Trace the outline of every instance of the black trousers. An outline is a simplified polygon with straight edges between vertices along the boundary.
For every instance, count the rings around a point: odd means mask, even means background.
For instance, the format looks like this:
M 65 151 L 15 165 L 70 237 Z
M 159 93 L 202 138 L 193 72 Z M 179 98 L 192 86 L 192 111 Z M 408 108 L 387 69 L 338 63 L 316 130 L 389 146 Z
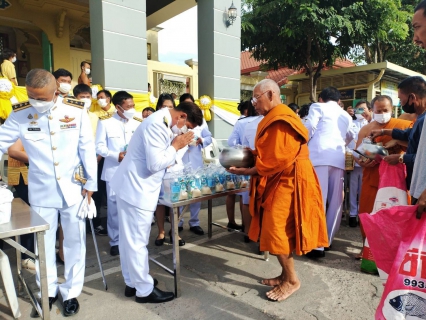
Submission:
M 101 159 L 98 164 L 97 182 L 98 186 L 98 191 L 94 193 L 92 197 L 95 202 L 96 206 L 97 213 L 97 217 L 92 219 L 94 227 L 95 228 L 101 225 L 101 220 L 100 216 L 102 203 L 106 197 L 106 182 L 102 180 L 101 181 L 101 176 L 103 168 L 104 162 L 104 158 L 101 158 Z

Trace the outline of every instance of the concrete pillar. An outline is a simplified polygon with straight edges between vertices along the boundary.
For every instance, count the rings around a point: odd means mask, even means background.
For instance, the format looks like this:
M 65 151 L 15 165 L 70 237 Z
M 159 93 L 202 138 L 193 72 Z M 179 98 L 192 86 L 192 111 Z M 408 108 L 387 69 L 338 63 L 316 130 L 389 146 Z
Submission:
M 199 95 L 208 95 L 213 99 L 235 101 L 236 107 L 240 100 L 240 72 L 241 36 L 241 22 L 240 18 L 241 8 L 241 0 L 234 0 L 233 2 L 238 11 L 238 17 L 228 28 L 226 25 L 228 8 L 231 6 L 232 0 L 203 0 L 198 2 L 198 50 L 199 72 Z M 226 123 L 218 117 L 213 114 L 213 119 L 209 123 L 209 127 L 213 135 L 217 139 L 227 139 L 232 131 L 232 126 Z
M 147 93 L 147 57 L 146 24 L 146 0 L 90 0 L 90 19 L 91 37 L 92 71 L 93 83 L 100 83 L 104 88 L 112 90 L 125 90 L 131 92 Z

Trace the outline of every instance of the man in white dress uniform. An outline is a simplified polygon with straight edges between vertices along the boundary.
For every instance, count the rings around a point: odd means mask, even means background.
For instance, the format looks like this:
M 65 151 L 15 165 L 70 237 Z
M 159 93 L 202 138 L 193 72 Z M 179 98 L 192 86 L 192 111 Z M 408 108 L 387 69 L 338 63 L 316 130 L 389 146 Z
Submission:
M 164 292 L 155 287 L 156 283 L 149 273 L 148 252 L 146 247 L 148 243 L 153 215 L 157 205 L 163 178 L 167 167 L 175 164 L 176 152 L 189 144 L 194 134 L 190 131 L 177 137 L 172 140 L 173 134 L 170 128 L 174 126 L 177 122 L 186 120 L 187 127 L 191 129 L 202 124 L 203 116 L 199 106 L 186 101 L 175 108 L 165 108 L 156 112 L 146 119 L 135 131 L 127 149 L 127 154 L 109 183 L 116 194 L 119 222 L 119 239 L 120 257 L 122 272 L 126 286 L 125 291 L 125 296 L 130 297 L 136 295 L 136 303 L 159 303 L 172 300 L 174 296 L 172 292 Z
M 329 246 L 331 246 L 335 233 L 338 231 L 342 217 L 343 201 L 343 188 L 345 168 L 345 146 L 356 137 L 352 129 L 352 119 L 349 114 L 340 107 L 340 93 L 335 87 L 328 87 L 323 89 L 319 96 L 319 103 L 315 103 L 310 106 L 309 113 L 304 124 L 308 128 L 310 141 L 308 143 L 311 161 L 314 167 L 320 183 L 325 208 L 328 234 Z M 307 254 L 307 256 L 313 258 L 325 256 L 323 247 L 318 250 L 314 250 Z
M 133 100 L 133 96 L 125 91 L 117 91 L 112 98 L 112 101 L 115 106 L 117 111 L 115 113 L 106 115 L 99 118 L 96 135 L 96 152 L 105 159 L 101 175 L 101 179 L 106 182 L 107 198 L 107 222 L 108 234 L 110 238 L 110 253 L 113 257 L 119 255 L 119 228 L 117 206 L 115 194 L 111 187 L 110 182 L 111 179 L 126 154 L 126 150 L 132 136 L 136 129 L 141 124 L 142 118 L 134 117 L 135 111 L 135 104 Z
M 97 167 L 95 147 L 91 133 L 91 126 L 87 113 L 84 108 L 84 103 L 73 99 L 60 97 L 56 80 L 52 74 L 42 69 L 34 69 L 29 72 L 26 78 L 26 86 L 29 102 L 14 105 L 13 110 L 4 125 L 0 127 L 0 151 L 4 153 L 17 139 L 21 139 L 29 160 L 29 201 L 32 207 L 50 226 L 45 235 L 46 260 L 48 283 L 49 302 L 50 308 L 57 298 L 59 290 L 62 295 L 64 315 L 69 316 L 77 314 L 79 310 L 79 304 L 76 298 L 81 294 L 84 280 L 86 246 L 85 241 L 85 221 L 77 216 L 83 197 L 87 194 L 89 201 L 93 192 L 97 190 Z M 57 276 L 55 246 L 59 212 L 64 234 L 64 249 L 65 265 L 64 274 L 65 282 L 58 284 Z M 75 169 L 81 164 L 85 168 L 87 181 L 83 190 L 80 183 L 74 179 Z M 38 262 L 36 268 L 36 283 L 40 286 L 40 272 Z

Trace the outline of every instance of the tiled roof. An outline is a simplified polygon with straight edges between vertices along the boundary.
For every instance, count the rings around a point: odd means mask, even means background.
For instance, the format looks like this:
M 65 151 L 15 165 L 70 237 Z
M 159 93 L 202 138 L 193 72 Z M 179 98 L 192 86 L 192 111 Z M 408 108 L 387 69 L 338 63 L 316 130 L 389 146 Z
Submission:
M 294 74 L 303 73 L 303 70 L 296 70 L 290 69 L 286 67 L 283 67 L 276 70 L 269 70 L 267 78 L 276 81 L 279 86 L 285 85 L 288 81 L 287 77 Z M 251 53 L 247 51 L 241 52 L 241 75 L 248 75 L 252 72 L 261 70 L 260 69 L 261 62 L 256 60 L 251 57 Z M 331 69 L 335 69 L 355 66 L 355 64 L 348 60 L 337 59 L 335 63 Z M 324 68 L 325 71 L 330 68 Z

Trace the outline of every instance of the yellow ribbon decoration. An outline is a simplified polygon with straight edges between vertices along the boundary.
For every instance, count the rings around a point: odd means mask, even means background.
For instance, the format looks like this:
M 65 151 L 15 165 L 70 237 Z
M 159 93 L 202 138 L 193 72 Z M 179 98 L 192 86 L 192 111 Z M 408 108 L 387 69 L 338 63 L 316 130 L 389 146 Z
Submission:
M 205 120 L 207 121 L 211 121 L 212 117 L 211 115 L 210 108 L 212 107 L 213 103 L 212 99 L 208 96 L 206 95 L 204 95 L 199 98 L 198 103 L 200 107 L 200 108 L 203 112 Z

